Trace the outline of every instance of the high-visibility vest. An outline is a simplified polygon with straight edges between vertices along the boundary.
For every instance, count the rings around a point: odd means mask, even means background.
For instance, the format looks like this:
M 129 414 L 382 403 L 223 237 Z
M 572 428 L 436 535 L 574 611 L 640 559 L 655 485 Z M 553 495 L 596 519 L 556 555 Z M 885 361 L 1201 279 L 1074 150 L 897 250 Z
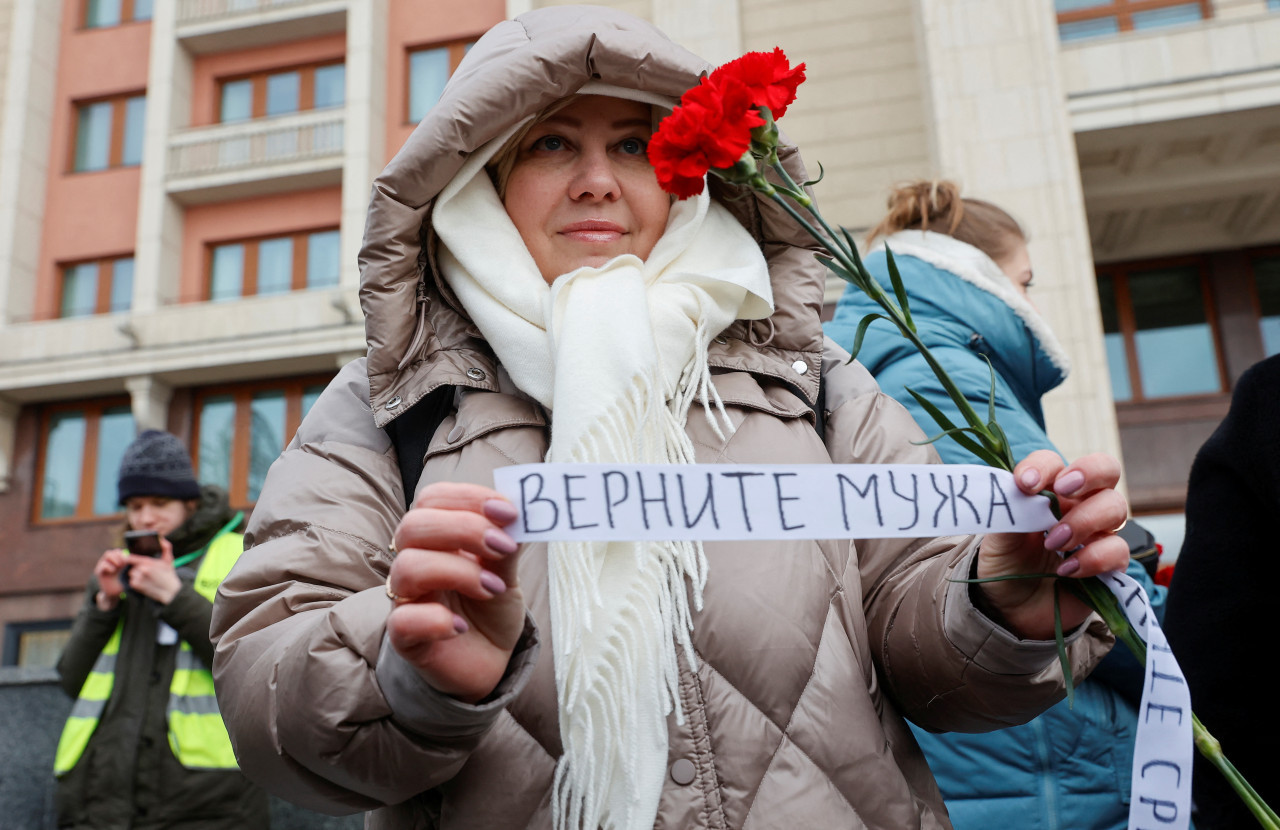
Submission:
M 216 701 L 211 671 L 203 666 L 186 641 L 180 641 L 166 712 L 169 745 L 176 759 L 187 769 L 237 769 L 238 765 Z M 96 661 L 84 683 L 65 725 L 56 750 L 54 770 L 56 776 L 63 776 L 78 762 L 99 722 L 111 693 L 123 629 L 122 620 Z M 208 545 L 194 582 L 194 590 L 212 602 L 219 585 L 243 551 L 243 536 L 224 529 Z M 227 527 L 233 527 L 240 521 L 238 515 Z

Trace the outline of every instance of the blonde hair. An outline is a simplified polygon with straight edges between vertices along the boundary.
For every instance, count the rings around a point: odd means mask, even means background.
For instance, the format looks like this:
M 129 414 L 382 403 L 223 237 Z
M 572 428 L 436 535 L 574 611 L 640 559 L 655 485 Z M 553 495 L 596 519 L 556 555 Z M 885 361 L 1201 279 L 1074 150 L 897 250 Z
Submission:
M 896 186 L 887 200 L 888 213 L 868 235 L 868 243 L 902 230 L 927 230 L 945 234 L 978 248 L 999 264 L 1020 245 L 1026 243 L 1026 235 L 1017 221 L 1004 210 L 986 201 L 961 197 L 959 185 L 947 180 L 919 180 Z
M 500 200 L 505 202 L 505 192 L 507 184 L 519 154 L 520 145 L 533 127 L 544 121 L 582 96 L 577 93 L 557 100 L 538 112 L 522 127 L 513 134 L 486 164 L 485 168 L 498 194 Z

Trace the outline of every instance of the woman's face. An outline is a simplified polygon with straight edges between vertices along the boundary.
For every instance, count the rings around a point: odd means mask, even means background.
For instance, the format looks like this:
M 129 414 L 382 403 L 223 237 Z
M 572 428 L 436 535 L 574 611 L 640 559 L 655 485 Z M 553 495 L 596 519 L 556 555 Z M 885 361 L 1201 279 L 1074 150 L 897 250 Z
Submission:
M 582 266 L 599 266 L 618 255 L 631 254 L 645 260 L 665 230 L 671 198 L 659 187 L 645 150 L 652 132 L 650 106 L 638 102 L 599 96 L 583 96 L 534 126 L 522 141 L 505 191 L 504 206 L 547 283 Z
M 126 519 L 130 528 L 136 530 L 153 530 L 166 537 L 183 524 L 192 511 L 192 502 L 158 496 L 133 496 L 125 501 Z
M 1013 284 L 1014 288 L 1025 298 L 1029 299 L 1028 290 L 1033 283 L 1033 273 L 1026 243 L 1019 243 L 1002 259 L 997 264 Z

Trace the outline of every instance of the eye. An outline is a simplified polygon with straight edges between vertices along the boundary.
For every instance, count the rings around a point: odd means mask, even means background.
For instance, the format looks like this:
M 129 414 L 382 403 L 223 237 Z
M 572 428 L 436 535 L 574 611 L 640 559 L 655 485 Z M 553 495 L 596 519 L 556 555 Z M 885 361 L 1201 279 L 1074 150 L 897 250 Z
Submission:
M 543 136 L 535 140 L 531 146 L 531 150 L 536 151 L 549 151 L 554 152 L 564 149 L 565 145 L 564 139 L 557 135 L 552 134 Z
M 633 137 L 629 137 L 619 142 L 618 147 L 623 154 L 630 155 L 645 155 L 647 148 L 647 142 L 639 138 Z

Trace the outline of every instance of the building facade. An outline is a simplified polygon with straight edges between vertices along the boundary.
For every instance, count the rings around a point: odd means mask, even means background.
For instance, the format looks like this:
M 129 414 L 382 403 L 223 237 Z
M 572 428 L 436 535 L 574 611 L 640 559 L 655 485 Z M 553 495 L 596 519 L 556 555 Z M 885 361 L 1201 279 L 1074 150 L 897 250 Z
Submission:
M 226 485 L 236 505 L 250 509 L 267 469 L 329 377 L 364 349 L 356 263 L 371 180 L 401 145 L 473 40 L 498 20 L 547 3 L 523 0 L 0 0 L 0 545 L 7 578 L 0 586 L 1 663 L 45 666 L 53 661 L 93 564 L 121 526 L 114 502 L 114 473 L 124 447 L 140 427 L 165 427 L 189 442 L 201 479 Z M 1037 278 L 1032 297 L 1073 358 L 1073 375 L 1045 401 L 1050 433 L 1068 457 L 1100 449 L 1123 457 L 1130 500 L 1175 544 L 1190 459 L 1226 410 L 1232 383 L 1252 362 L 1280 350 L 1280 0 L 618 0 L 609 4 L 651 20 L 678 41 L 715 62 L 776 45 L 809 65 L 809 79 L 782 126 L 827 173 L 817 191 L 827 216 L 856 231 L 873 226 L 895 181 L 925 176 L 954 178 L 970 193 L 1006 206 L 1027 226 Z

